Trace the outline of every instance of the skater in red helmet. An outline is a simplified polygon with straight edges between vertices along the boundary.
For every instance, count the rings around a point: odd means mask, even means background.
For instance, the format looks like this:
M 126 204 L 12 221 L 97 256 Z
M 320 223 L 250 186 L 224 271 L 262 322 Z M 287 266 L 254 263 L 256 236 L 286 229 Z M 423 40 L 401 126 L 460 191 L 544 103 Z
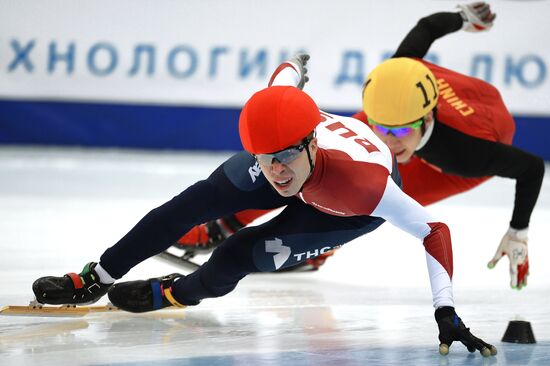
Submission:
M 397 158 L 405 192 L 424 206 L 469 190 L 495 176 L 516 179 L 516 190 L 513 213 L 508 228 L 488 265 L 492 269 L 504 255 L 509 258 L 510 286 L 516 289 L 526 287 L 529 270 L 528 247 L 528 226 L 541 187 L 544 174 L 544 160 L 511 145 L 514 134 L 515 124 L 497 89 L 484 81 L 458 73 L 423 60 L 433 42 L 443 36 L 461 29 L 472 32 L 486 31 L 492 27 L 495 16 L 488 3 L 479 2 L 459 7 L 460 11 L 436 13 L 421 19 L 401 43 L 393 57 L 376 67 L 366 79 L 363 95 L 363 110 L 354 116 L 370 126 L 373 130 L 390 148 Z M 223 235 L 214 235 L 221 231 L 214 229 L 226 222 L 238 222 L 238 226 L 244 226 L 265 213 L 265 211 L 246 211 L 195 227 L 192 231 L 179 239 L 179 247 L 184 248 L 204 242 L 213 247 L 235 231 L 225 230 Z M 333 252 L 329 251 L 307 261 L 298 267 L 319 268 Z

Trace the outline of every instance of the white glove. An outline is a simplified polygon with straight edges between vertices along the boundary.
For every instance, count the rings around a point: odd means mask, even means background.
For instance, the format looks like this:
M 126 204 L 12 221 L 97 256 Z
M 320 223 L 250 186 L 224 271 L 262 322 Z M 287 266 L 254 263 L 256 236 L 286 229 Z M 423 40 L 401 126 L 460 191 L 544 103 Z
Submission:
M 307 74 L 308 70 L 305 66 L 310 57 L 309 54 L 303 53 L 298 53 L 288 60 L 288 62 L 292 63 L 294 65 L 298 68 L 300 76 L 300 80 L 297 86 L 296 87 L 301 90 L 302 90 L 304 86 L 309 80 L 309 78 Z
M 528 229 L 517 230 L 510 227 L 502 239 L 492 260 L 488 262 L 488 267 L 492 269 L 504 255 L 507 255 L 510 261 L 510 268 L 509 268 L 511 279 L 510 283 L 511 287 L 519 290 L 527 285 L 527 277 L 529 274 L 528 247 L 527 243 L 528 241 L 527 235 Z
M 492 27 L 494 19 L 496 18 L 496 14 L 491 12 L 490 5 L 484 2 L 476 2 L 470 4 L 457 6 L 460 10 L 459 12 L 463 19 L 464 23 L 462 28 L 466 31 L 473 32 L 477 32 L 481 31 L 488 30 Z

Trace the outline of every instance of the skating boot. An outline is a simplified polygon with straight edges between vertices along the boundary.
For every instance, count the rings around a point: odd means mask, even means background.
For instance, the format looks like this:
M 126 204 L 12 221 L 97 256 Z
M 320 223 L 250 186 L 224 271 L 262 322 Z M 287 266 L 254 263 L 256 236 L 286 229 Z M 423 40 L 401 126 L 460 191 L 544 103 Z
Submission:
M 38 302 L 44 304 L 50 304 L 54 305 L 67 304 L 85 305 L 94 303 L 107 293 L 112 284 L 104 284 L 100 282 L 99 277 L 94 269 L 97 263 L 92 262 L 85 265 L 80 274 L 73 273 L 69 273 L 61 277 L 56 277 L 50 276 L 39 278 L 33 283 L 32 288 Z
M 243 227 L 239 220 L 233 214 L 226 217 L 208 222 L 194 227 L 183 236 L 167 250 L 159 254 L 159 257 L 173 264 L 181 266 L 186 269 L 196 270 L 200 266 L 200 262 L 194 256 L 208 254 L 223 242 L 227 238 Z
M 177 248 L 193 251 L 202 251 L 204 252 L 211 251 L 227 238 L 243 227 L 243 225 L 232 215 L 220 219 L 211 221 L 204 224 L 198 225 L 194 227 L 174 244 Z
M 163 277 L 117 283 L 109 290 L 108 295 L 112 304 L 120 309 L 130 312 L 138 313 L 151 311 L 173 306 L 184 308 L 186 306 L 177 302 L 172 295 L 172 291 L 171 286 L 175 280 L 184 277 L 182 274 L 174 273 Z

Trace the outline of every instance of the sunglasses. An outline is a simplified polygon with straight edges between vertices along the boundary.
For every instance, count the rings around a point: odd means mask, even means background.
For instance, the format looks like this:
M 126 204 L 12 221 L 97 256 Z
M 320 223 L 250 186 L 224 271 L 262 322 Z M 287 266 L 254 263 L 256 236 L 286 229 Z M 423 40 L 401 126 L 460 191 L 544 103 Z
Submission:
M 269 154 L 259 154 L 255 155 L 256 161 L 262 165 L 271 165 L 275 162 L 278 162 L 282 164 L 288 164 L 297 159 L 300 154 L 308 145 L 312 139 L 304 139 L 301 144 L 296 146 L 292 146 L 280 151 Z
M 395 127 L 390 127 L 379 124 L 372 119 L 368 118 L 369 125 L 373 126 L 376 131 L 383 135 L 387 135 L 391 133 L 393 135 L 398 138 L 404 137 L 410 134 L 414 130 L 419 128 L 424 122 L 424 118 L 406 125 L 403 125 Z

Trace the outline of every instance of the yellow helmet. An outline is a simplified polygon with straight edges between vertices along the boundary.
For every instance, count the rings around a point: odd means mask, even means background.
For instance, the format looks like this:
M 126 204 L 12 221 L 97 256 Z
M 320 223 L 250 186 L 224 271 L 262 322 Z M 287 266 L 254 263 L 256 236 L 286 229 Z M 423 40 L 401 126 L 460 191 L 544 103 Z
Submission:
M 411 123 L 423 117 L 437 105 L 439 94 L 435 78 L 432 72 L 423 64 L 416 60 L 404 57 L 388 59 L 377 66 L 368 76 L 363 91 L 363 110 L 370 119 L 379 124 L 390 126 L 396 126 Z

